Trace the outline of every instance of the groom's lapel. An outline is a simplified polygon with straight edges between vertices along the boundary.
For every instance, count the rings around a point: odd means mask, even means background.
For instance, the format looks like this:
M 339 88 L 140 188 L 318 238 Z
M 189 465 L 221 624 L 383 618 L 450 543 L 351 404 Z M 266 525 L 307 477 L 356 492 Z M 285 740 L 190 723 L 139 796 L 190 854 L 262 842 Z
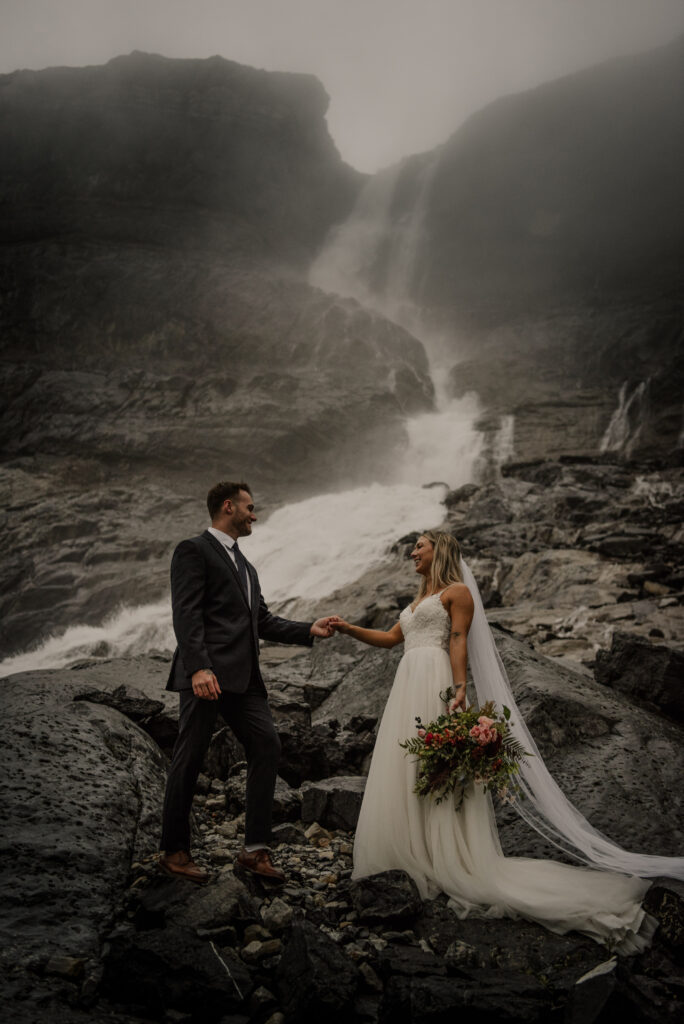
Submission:
M 231 558 L 222 544 L 207 530 L 202 535 L 220 555 L 228 566 L 238 586 L 245 603 L 249 605 L 238 571 Z M 254 586 L 252 581 L 252 594 L 254 591 Z

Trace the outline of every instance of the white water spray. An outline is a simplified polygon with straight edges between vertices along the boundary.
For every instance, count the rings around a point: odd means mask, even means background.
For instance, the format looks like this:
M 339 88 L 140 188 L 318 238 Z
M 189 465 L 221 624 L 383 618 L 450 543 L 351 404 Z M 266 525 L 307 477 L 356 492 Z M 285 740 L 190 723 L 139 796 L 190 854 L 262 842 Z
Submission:
M 0 665 L 0 677 L 26 671 L 63 668 L 83 660 L 106 660 L 110 658 L 128 656 L 155 649 L 166 650 L 176 647 L 172 628 L 170 599 L 162 601 L 137 607 L 125 607 L 115 612 L 99 626 L 78 625 L 69 628 L 60 635 L 49 637 L 36 648 L 5 659 Z

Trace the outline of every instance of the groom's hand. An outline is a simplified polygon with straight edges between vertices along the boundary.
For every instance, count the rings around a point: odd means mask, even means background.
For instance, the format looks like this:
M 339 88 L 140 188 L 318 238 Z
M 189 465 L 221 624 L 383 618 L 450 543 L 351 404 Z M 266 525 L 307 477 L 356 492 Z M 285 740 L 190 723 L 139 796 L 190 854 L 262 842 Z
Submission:
M 338 620 L 338 616 L 332 615 L 316 620 L 310 628 L 310 634 L 315 637 L 329 638 L 334 634 L 334 623 Z
M 200 699 L 215 700 L 219 698 L 221 691 L 216 677 L 212 671 L 208 669 L 203 669 L 194 673 L 192 677 L 192 687 L 194 695 Z

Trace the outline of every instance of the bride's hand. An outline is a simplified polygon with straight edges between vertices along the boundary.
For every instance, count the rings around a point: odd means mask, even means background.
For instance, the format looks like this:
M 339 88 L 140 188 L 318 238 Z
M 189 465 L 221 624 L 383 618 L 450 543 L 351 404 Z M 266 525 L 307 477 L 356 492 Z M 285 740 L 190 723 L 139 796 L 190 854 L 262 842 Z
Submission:
M 466 707 L 466 684 L 461 684 L 461 685 L 453 687 L 453 696 L 450 698 L 448 707 L 450 714 L 457 710 L 465 711 Z
M 343 633 L 348 633 L 350 629 L 350 624 L 345 620 L 338 616 L 334 616 L 331 625 L 335 632 Z

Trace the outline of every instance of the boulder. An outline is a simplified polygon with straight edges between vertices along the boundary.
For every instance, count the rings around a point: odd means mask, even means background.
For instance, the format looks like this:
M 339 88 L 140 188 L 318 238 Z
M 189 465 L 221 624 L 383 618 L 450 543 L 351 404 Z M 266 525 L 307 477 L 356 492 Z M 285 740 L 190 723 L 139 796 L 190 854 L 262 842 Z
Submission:
M 366 783 L 366 776 L 339 776 L 305 784 L 302 788 L 302 797 L 301 816 L 304 823 L 318 822 L 325 827 L 335 829 L 354 830 L 357 824 Z
M 1 729 L 5 770 L 2 781 L 3 859 L 6 868 L 0 882 L 2 959 L 9 962 L 48 961 L 53 955 L 87 958 L 98 955 L 103 930 L 110 920 L 127 883 L 131 863 L 158 850 L 161 811 L 166 769 L 161 751 L 142 730 L 113 708 L 73 699 L 69 688 L 61 686 L 57 679 L 18 677 L 2 681 L 3 711 Z
M 336 774 L 346 775 L 361 772 L 373 748 L 374 742 L 373 733 L 367 729 L 357 730 L 341 729 L 336 719 L 319 721 L 312 725 L 306 725 L 291 718 L 279 718 L 277 724 L 281 745 L 280 773 L 292 786 L 300 786 L 304 780 L 320 780 Z
M 248 970 L 234 950 L 198 939 L 193 930 L 175 924 L 160 930 L 135 931 L 123 930 L 111 939 L 109 952 L 106 958 L 102 990 L 117 1005 L 133 1004 L 155 1019 L 163 1019 L 169 1011 L 185 1014 L 193 1021 L 219 1022 L 227 1014 L 242 1010 L 254 987 Z
M 211 880 L 211 884 L 200 887 L 188 884 L 185 880 L 159 876 L 143 891 L 137 904 L 135 922 L 139 929 L 162 928 L 173 925 L 193 930 L 197 936 L 204 938 L 211 937 L 221 942 L 224 932 L 258 921 L 259 906 L 244 884 L 235 874 L 232 867 L 224 867 Z
M 91 703 L 102 704 L 113 708 L 137 724 L 144 728 L 147 723 L 164 709 L 164 702 L 152 699 L 131 687 L 120 685 L 111 692 L 105 692 L 97 690 L 85 690 L 76 695 L 75 700 L 85 700 Z
M 644 638 L 617 630 L 613 635 L 610 650 L 598 650 L 596 658 L 595 675 L 598 682 L 655 707 L 677 721 L 684 722 L 684 652 L 672 648 L 664 644 L 653 644 Z
M 361 921 L 394 926 L 400 924 L 405 926 L 413 921 L 422 910 L 422 902 L 416 884 L 406 872 L 399 870 L 390 870 L 353 881 L 350 886 L 350 896 L 355 909 Z
M 565 1024 L 593 1024 L 611 998 L 615 990 L 617 982 L 617 957 L 611 957 L 578 979 L 571 991 L 565 1013 Z
M 295 923 L 277 969 L 278 990 L 286 1021 L 293 1023 L 305 1020 L 322 1019 L 343 1023 L 350 1020 L 350 1005 L 357 989 L 359 978 L 358 970 L 325 933 L 305 919 Z
M 284 900 L 279 897 L 275 897 L 270 903 L 261 907 L 261 918 L 266 928 L 272 933 L 276 933 L 281 932 L 291 924 L 293 917 L 293 909 Z

